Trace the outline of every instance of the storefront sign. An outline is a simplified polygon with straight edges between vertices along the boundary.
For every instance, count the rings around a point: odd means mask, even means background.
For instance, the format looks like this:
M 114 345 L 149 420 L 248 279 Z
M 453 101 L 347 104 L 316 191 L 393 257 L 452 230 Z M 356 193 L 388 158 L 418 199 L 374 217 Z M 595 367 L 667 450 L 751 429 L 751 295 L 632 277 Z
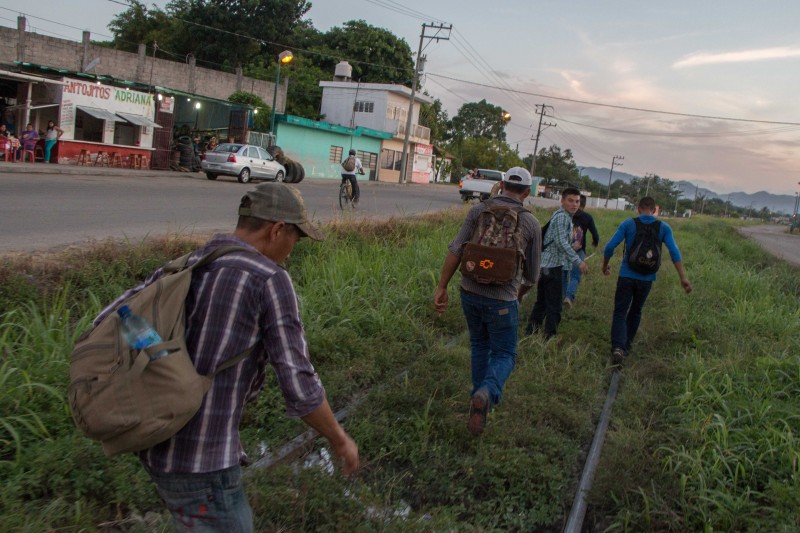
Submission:
M 415 152 L 418 154 L 428 155 L 432 155 L 433 153 L 433 145 L 429 144 L 416 144 L 415 147 Z
M 160 102 L 159 111 L 167 113 L 174 113 L 175 98 L 170 96 L 171 97 L 164 97 Z
M 97 84 L 87 83 L 82 81 L 70 80 L 63 88 L 63 101 L 72 103 L 76 105 L 83 105 L 107 110 L 113 112 L 117 111 L 152 117 L 153 99 L 151 94 Z

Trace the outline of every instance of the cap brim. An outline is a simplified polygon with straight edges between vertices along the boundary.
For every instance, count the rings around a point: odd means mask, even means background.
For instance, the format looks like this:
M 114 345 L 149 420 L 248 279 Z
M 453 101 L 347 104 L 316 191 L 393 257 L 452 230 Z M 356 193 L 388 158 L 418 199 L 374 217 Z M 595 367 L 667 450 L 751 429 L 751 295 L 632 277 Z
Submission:
M 309 221 L 301 224 L 295 224 L 304 236 L 313 239 L 311 240 L 321 241 L 325 240 L 326 237 L 324 232 L 316 225 Z

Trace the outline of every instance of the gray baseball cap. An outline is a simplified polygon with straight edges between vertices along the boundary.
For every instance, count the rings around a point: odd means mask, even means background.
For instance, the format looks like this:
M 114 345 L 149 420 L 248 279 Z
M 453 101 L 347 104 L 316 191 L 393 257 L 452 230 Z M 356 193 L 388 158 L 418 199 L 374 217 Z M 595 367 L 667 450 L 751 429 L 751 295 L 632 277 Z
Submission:
M 245 197 L 250 199 L 252 204 L 248 207 L 240 207 L 238 212 L 239 216 L 249 216 L 275 222 L 281 221 L 296 225 L 304 236 L 320 241 L 326 239 L 323 230 L 309 220 L 302 197 L 297 189 L 283 183 L 270 182 L 260 184 L 253 190 L 246 193 Z

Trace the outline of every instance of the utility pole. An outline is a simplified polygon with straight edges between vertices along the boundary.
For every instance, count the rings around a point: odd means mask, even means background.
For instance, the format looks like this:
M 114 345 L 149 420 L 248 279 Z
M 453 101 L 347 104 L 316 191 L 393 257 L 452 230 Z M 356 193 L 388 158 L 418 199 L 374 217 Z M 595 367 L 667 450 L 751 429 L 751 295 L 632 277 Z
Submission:
M 405 183 L 405 179 L 407 170 L 407 166 L 409 139 L 412 122 L 413 108 L 420 71 L 424 66 L 424 60 L 422 57 L 423 46 L 425 39 L 436 40 L 449 40 L 449 33 L 452 29 L 452 25 L 445 26 L 441 24 L 429 24 L 423 23 L 418 50 L 415 62 L 409 106 L 408 110 L 405 130 L 400 172 L 399 183 Z M 426 29 L 433 29 L 438 32 L 433 35 L 426 35 Z M 448 31 L 447 37 L 437 35 L 441 31 Z
M 605 208 L 609 207 L 608 206 L 610 196 L 611 184 L 613 170 L 615 166 L 622 166 L 622 163 L 617 163 L 617 160 L 624 160 L 624 156 L 616 155 L 612 159 L 611 170 L 610 168 L 607 196 L 605 204 Z
M 549 123 L 543 123 L 543 118 L 546 114 L 547 107 L 554 112 L 554 107 L 543 104 L 539 105 L 536 105 L 536 109 L 539 115 L 539 119 L 536 137 L 535 138 L 535 145 L 532 158 L 531 171 L 531 177 L 535 176 L 536 156 L 537 158 L 538 145 L 542 130 L 542 127 L 557 127 L 557 124 Z
M 730 195 L 731 197 L 730 193 L 727 198 L 727 200 L 725 204 L 724 218 L 727 218 L 728 209 L 730 202 Z
M 676 218 L 678 215 L 678 201 L 682 193 L 679 189 L 678 191 L 676 191 L 675 213 Z
M 656 176 L 652 173 L 649 173 L 646 177 L 646 186 L 645 197 L 649 195 L 649 191 L 650 179 L 655 177 Z

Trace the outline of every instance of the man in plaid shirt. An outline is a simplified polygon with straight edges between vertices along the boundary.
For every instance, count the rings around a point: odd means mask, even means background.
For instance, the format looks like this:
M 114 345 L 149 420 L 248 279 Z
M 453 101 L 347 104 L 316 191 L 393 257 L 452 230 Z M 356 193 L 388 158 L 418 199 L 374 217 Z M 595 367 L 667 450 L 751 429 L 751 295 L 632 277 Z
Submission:
M 572 218 L 580 206 L 580 190 L 570 187 L 563 190 L 561 198 L 561 206 L 551 217 L 543 242 L 544 249 L 542 253 L 541 272 L 537 286 L 537 299 L 532 310 L 526 329 L 528 335 L 541 330 L 544 325 L 544 336 L 548 339 L 556 335 L 561 318 L 563 299 L 563 270 L 576 266 L 584 275 L 588 274 L 588 268 L 572 246 Z
M 297 190 L 282 183 L 264 183 L 244 195 L 239 206 L 237 226 L 233 233 L 216 235 L 190 257 L 190 263 L 222 246 L 239 246 L 249 250 L 231 252 L 194 271 L 186 305 L 186 335 L 187 347 L 198 372 L 207 376 L 223 363 L 252 346 L 254 350 L 245 359 L 217 374 L 197 414 L 172 438 L 139 453 L 140 459 L 156 485 L 159 494 L 170 511 L 176 531 L 252 532 L 254 519 L 244 491 L 240 466 L 249 463 L 240 441 L 239 426 L 246 403 L 255 399 L 264 386 L 267 363 L 275 370 L 288 416 L 300 418 L 327 439 L 333 451 L 342 460 L 343 474 L 348 475 L 359 468 L 358 447 L 336 420 L 328 403 L 323 386 L 310 360 L 297 300 L 291 278 L 282 265 L 301 237 L 323 240 L 325 235 L 308 219 L 302 198 Z M 121 302 L 159 278 L 164 271 L 161 267 L 136 288 L 129 290 L 102 312 L 96 322 L 115 310 Z

